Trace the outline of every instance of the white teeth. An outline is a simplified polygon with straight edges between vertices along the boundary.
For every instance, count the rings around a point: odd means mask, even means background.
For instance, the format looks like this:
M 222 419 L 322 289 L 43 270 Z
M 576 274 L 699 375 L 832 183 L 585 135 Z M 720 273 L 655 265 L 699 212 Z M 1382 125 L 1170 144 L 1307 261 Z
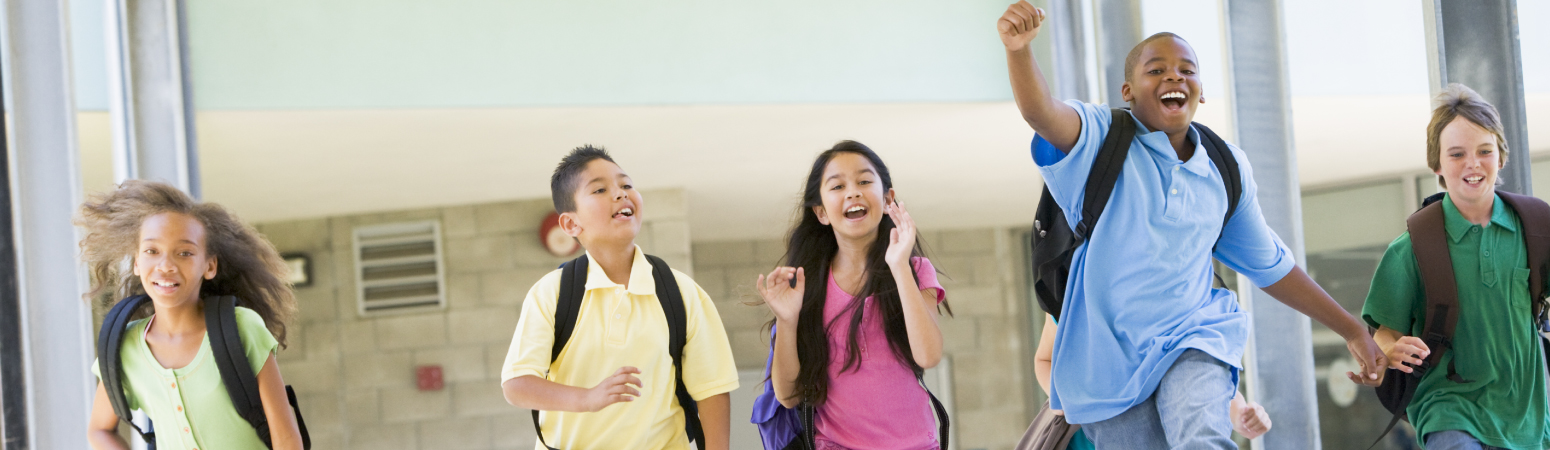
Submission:
M 627 216 L 632 216 L 633 214 L 633 209 L 631 208 L 626 208 L 621 210 L 616 214 Z
M 1464 178 L 1465 181 L 1471 183 L 1476 183 L 1482 181 L 1484 177 L 1482 176 L 1474 176 L 1472 177 L 1468 177 Z
M 164 287 L 174 287 L 175 283 L 160 281 L 154 281 L 153 284 Z
M 1184 93 L 1178 92 L 1169 92 L 1161 96 L 1161 99 L 1185 99 L 1186 97 Z
M 845 211 L 847 213 L 854 212 L 858 212 L 865 211 L 866 208 L 860 205 L 857 205 L 850 208 Z

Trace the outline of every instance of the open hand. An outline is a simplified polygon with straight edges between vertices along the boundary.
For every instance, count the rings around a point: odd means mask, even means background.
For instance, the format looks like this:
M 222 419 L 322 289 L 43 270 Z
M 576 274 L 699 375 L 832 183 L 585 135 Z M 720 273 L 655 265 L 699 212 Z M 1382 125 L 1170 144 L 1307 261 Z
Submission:
M 1367 386 L 1379 386 L 1382 381 L 1382 373 L 1389 363 L 1383 352 L 1370 335 L 1361 332 L 1357 337 L 1347 340 L 1348 350 L 1360 366 L 1361 374 L 1347 372 L 1347 377 L 1356 383 Z
M 632 374 L 642 373 L 638 368 L 626 366 L 619 369 L 611 376 L 605 379 L 592 388 L 587 390 L 582 402 L 582 409 L 586 412 L 597 412 L 612 404 L 631 401 L 640 395 L 641 380 Z
M 1396 369 L 1409 374 L 1414 370 L 1412 366 L 1420 366 L 1430 353 L 1429 347 L 1420 339 L 1412 336 L 1404 336 L 1397 340 L 1385 355 L 1388 360 L 1388 367 Z
M 1029 41 L 1036 37 L 1045 16 L 1044 11 L 1031 5 L 1025 0 L 1021 0 L 1009 6 L 997 23 L 998 32 L 1003 43 L 1008 51 L 1019 51 L 1025 49 Z
M 1234 430 L 1248 439 L 1254 439 L 1269 431 L 1272 425 L 1271 421 L 1263 406 L 1253 402 L 1236 400 L 1231 403 L 1231 418 Z
M 778 267 L 767 275 L 760 275 L 756 281 L 756 286 L 761 297 L 769 307 L 779 321 L 790 323 L 796 322 L 801 310 L 805 288 L 805 279 L 804 268 Z
M 897 200 L 885 207 L 885 211 L 895 224 L 895 228 L 891 230 L 891 234 L 889 238 L 889 244 L 885 251 L 885 262 L 892 268 L 912 269 L 909 264 L 916 241 L 916 227 L 910 215 Z

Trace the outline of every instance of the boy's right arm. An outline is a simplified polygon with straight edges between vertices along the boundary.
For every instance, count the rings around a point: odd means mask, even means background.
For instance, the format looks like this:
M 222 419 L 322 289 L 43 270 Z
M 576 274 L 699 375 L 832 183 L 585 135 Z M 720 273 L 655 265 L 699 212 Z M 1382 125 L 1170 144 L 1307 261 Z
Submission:
M 641 394 L 638 389 L 642 382 L 635 375 L 641 371 L 634 367 L 622 367 L 614 374 L 591 388 L 575 387 L 553 382 L 537 376 L 525 375 L 510 379 L 502 383 L 503 394 L 508 403 L 521 408 L 545 411 L 580 412 L 595 412 L 615 403 L 632 401 Z
M 1069 153 L 1080 137 L 1082 122 L 1076 110 L 1070 106 L 1054 98 L 1027 45 L 1039 32 L 1044 16 L 1044 10 L 1034 7 L 1025 0 L 1010 5 L 997 24 L 998 32 L 1006 50 L 1011 85 L 1015 101 L 1025 121 L 1041 136 L 1061 151 Z
M 128 450 L 128 445 L 117 433 L 117 427 L 119 419 L 112 407 L 105 388 L 99 381 L 88 425 L 88 439 L 92 448 L 96 450 L 110 449 L 119 450 Z
M 1388 361 L 1388 367 L 1407 373 L 1413 373 L 1413 366 L 1419 366 L 1430 353 L 1429 347 L 1419 338 L 1412 336 L 1407 336 L 1400 332 L 1381 324 L 1373 336 L 1374 340 L 1383 351 Z M 1378 381 L 1382 382 L 1385 371 L 1380 371 Z

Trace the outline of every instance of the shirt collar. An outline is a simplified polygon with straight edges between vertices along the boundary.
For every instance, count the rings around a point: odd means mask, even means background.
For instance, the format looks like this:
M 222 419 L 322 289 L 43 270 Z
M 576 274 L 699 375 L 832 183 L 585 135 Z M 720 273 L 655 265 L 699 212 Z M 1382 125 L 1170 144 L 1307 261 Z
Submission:
M 1451 196 L 1445 195 L 1442 201 L 1445 215 L 1445 227 L 1450 239 L 1454 243 L 1460 242 L 1469 229 L 1475 225 L 1464 218 L 1452 200 Z M 1518 232 L 1518 225 L 1508 207 L 1504 205 L 1504 201 L 1498 196 L 1494 197 L 1490 222 L 1511 232 Z
M 1179 163 L 1177 152 L 1173 148 L 1171 142 L 1165 132 L 1157 131 L 1151 131 L 1135 117 L 1133 111 L 1130 116 L 1135 123 L 1137 136 L 1143 142 L 1143 147 L 1175 165 Z M 1210 177 L 1213 165 L 1201 142 L 1201 136 L 1192 124 L 1187 131 L 1189 140 L 1195 147 L 1194 152 L 1189 161 L 1183 161 L 1182 168 L 1198 176 Z
M 633 255 L 627 291 L 635 295 L 654 295 L 656 290 L 652 266 L 639 246 L 635 245 L 633 251 Z M 610 279 L 590 252 L 587 252 L 588 262 L 587 281 L 585 287 L 588 291 L 595 289 L 616 287 L 621 286 Z

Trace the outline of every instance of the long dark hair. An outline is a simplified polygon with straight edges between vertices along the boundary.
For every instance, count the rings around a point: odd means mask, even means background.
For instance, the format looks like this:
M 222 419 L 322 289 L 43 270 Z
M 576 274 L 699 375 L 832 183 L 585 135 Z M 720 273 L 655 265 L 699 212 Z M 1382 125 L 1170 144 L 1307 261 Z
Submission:
M 801 203 L 797 212 L 800 218 L 789 234 L 783 259 L 787 266 L 803 268 L 807 278 L 797 328 L 797 353 L 800 366 L 793 395 L 809 404 L 818 405 L 826 401 L 829 384 L 828 370 L 830 361 L 829 337 L 831 333 L 844 333 L 847 337 L 847 353 L 842 371 L 859 369 L 860 357 L 857 331 L 862 321 L 866 302 L 852 302 L 833 323 L 825 323 L 824 315 L 830 266 L 839 249 L 836 236 L 831 226 L 822 224 L 814 212 L 814 207 L 822 206 L 821 187 L 824 172 L 829 162 L 841 153 L 851 153 L 865 157 L 875 169 L 885 192 L 893 187 L 890 172 L 879 156 L 868 147 L 858 142 L 845 140 L 817 156 L 807 178 Z M 883 214 L 875 240 L 867 248 L 865 275 L 857 299 L 875 296 L 871 313 L 879 314 L 894 357 L 911 369 L 918 379 L 924 371 L 914 360 L 908 339 L 897 285 L 884 258 L 891 234 L 896 225 L 889 216 Z M 918 235 L 911 256 L 924 255 Z

